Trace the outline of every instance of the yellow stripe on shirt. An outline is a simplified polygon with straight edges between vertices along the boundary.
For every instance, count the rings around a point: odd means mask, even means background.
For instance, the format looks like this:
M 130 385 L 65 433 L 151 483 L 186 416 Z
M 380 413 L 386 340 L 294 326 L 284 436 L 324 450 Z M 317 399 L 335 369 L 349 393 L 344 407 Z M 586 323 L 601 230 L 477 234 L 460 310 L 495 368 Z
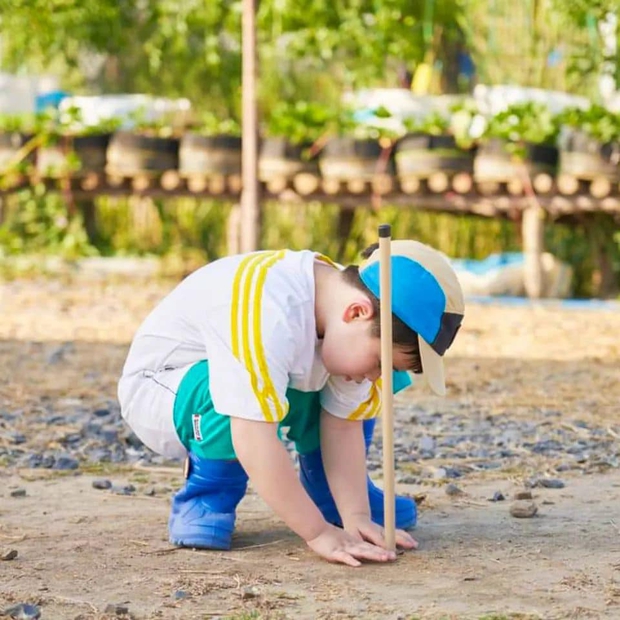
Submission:
M 378 415 L 381 404 L 381 380 L 379 379 L 373 383 L 370 390 L 370 394 L 367 400 L 364 401 L 346 418 L 350 420 L 360 420 L 373 418 Z
M 262 304 L 262 293 L 268 269 L 285 255 L 284 251 L 278 252 L 264 252 L 250 255 L 241 261 L 234 279 L 231 309 L 232 350 L 236 358 L 243 363 L 250 375 L 251 385 L 265 419 L 270 422 L 282 420 L 286 413 L 285 408 L 279 400 L 271 379 L 265 358 L 261 332 Z
M 254 293 L 254 307 L 253 312 L 254 330 L 254 338 L 258 369 L 263 382 L 264 387 L 262 391 L 262 395 L 267 405 L 270 399 L 275 408 L 275 419 L 270 421 L 281 421 L 285 416 L 287 412 L 280 401 L 272 381 L 267 364 L 260 329 L 261 325 L 262 295 L 268 270 L 277 262 L 283 259 L 285 255 L 285 251 L 279 251 L 267 261 L 260 264 L 258 268 L 259 273 L 257 278 L 256 289 Z

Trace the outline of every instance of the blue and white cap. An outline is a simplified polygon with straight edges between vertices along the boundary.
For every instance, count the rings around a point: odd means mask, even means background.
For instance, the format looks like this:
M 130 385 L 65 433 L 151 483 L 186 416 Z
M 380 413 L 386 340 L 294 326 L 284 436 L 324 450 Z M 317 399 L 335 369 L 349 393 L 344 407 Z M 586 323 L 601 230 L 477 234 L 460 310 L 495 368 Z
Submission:
M 422 243 L 409 240 L 393 240 L 391 244 L 392 312 L 411 329 L 417 333 L 424 377 L 433 391 L 439 395 L 446 395 L 443 356 L 452 343 L 460 327 L 464 314 L 464 301 L 462 291 L 456 275 L 447 258 L 440 252 Z M 361 280 L 376 297 L 380 299 L 380 275 L 379 250 L 375 250 L 359 269 Z

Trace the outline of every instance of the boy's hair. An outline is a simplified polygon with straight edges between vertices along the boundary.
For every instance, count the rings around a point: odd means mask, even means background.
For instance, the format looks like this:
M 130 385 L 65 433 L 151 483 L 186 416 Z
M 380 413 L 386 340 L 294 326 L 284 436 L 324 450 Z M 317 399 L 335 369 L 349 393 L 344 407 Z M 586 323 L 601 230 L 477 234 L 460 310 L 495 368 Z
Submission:
M 394 345 L 402 349 L 410 358 L 410 370 L 418 375 L 423 372 L 419 348 L 418 335 L 415 331 L 411 329 L 395 315 L 392 313 L 392 323 L 393 339 Z M 373 306 L 372 335 L 379 338 L 381 333 L 380 324 L 380 304 L 379 300 L 366 286 L 360 278 L 358 265 L 349 265 L 342 271 L 342 275 L 345 282 L 367 294 L 371 301 Z M 374 243 L 362 252 L 362 258 L 367 258 L 378 248 L 378 244 Z

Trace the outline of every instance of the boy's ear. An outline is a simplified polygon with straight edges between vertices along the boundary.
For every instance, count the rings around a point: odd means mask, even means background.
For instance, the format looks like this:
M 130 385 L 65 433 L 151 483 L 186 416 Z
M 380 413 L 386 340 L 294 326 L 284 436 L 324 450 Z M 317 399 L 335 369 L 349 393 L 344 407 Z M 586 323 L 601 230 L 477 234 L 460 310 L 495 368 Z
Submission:
M 371 320 L 374 316 L 374 311 L 372 302 L 367 297 L 360 297 L 347 305 L 344 311 L 343 318 L 344 322 L 348 323 L 354 320 Z

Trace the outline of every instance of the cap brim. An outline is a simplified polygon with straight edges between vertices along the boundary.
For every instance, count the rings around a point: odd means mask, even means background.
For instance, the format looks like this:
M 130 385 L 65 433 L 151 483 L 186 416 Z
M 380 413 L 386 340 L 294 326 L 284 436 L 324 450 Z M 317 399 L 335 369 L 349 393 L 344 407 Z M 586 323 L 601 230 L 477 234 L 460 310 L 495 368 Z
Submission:
M 419 339 L 419 347 L 423 370 L 423 374 L 429 386 L 434 393 L 440 396 L 445 396 L 446 392 L 445 381 L 444 364 L 443 357 L 438 354 L 420 337 Z

